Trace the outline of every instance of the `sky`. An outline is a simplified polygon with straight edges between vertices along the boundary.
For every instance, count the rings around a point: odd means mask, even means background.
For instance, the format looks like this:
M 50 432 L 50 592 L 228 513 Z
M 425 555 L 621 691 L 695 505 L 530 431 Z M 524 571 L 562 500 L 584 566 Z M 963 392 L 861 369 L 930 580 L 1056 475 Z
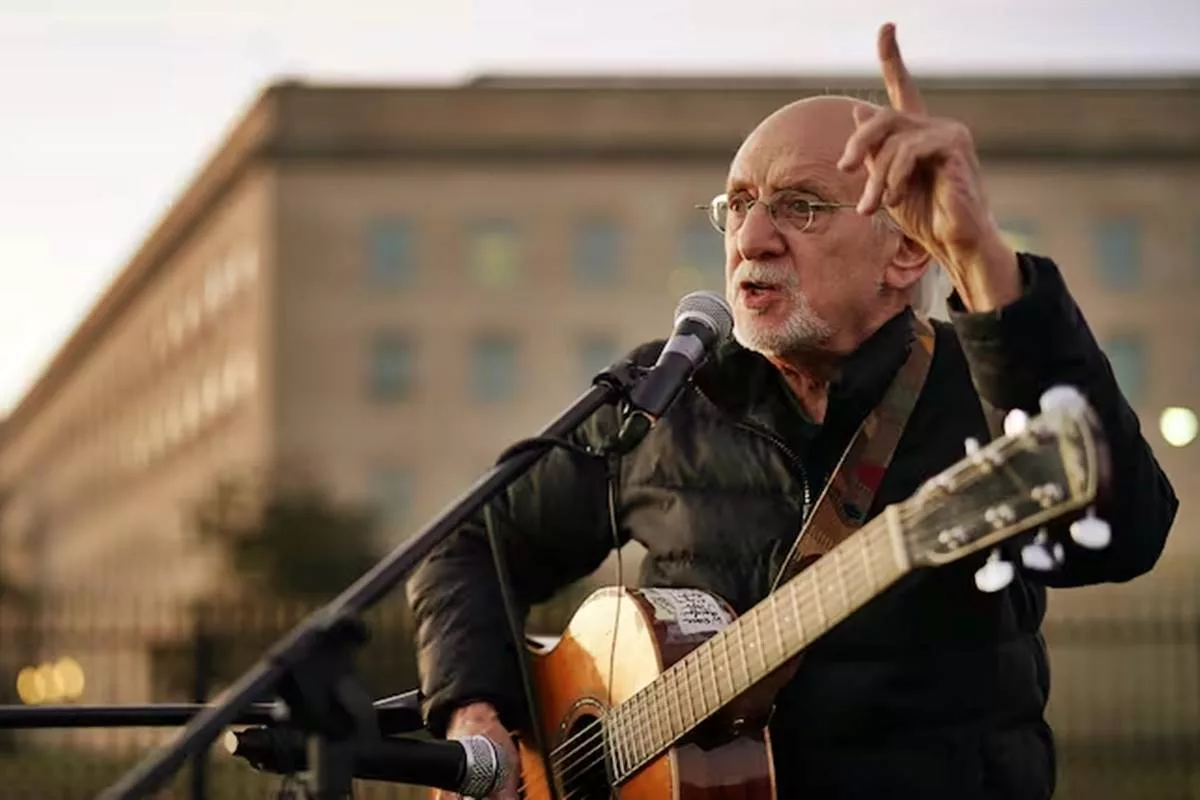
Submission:
M 560 0 L 340 0 L 336 3 L 284 0 L 0 0 L 0 415 L 17 404 L 51 358 L 263 86 L 286 76 L 318 82 L 455 83 L 482 74 L 876 74 L 874 41 L 879 24 L 894 20 L 907 61 L 915 75 L 1075 74 L 1200 74 L 1200 3 L 1195 0 L 1009 0 L 856 0 L 844 3 L 764 0 L 605 0 L 585 3 Z

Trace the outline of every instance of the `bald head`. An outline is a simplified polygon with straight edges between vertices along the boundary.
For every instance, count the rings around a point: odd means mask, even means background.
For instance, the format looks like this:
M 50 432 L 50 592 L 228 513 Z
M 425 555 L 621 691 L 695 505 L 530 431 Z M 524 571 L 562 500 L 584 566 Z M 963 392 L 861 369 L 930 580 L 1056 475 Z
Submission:
M 830 95 L 802 99 L 785 105 L 768 116 L 746 137 L 734 158 L 730 172 L 730 182 L 741 180 L 776 186 L 781 185 L 771 178 L 784 177 L 777 174 L 785 167 L 820 167 L 820 172 L 830 172 L 829 180 L 849 177 L 850 181 L 844 181 L 848 187 L 861 186 L 866 179 L 861 176 L 846 176 L 835 169 L 848 139 L 855 129 L 852 110 L 857 106 L 873 109 L 878 107 L 868 102 L 847 96 Z

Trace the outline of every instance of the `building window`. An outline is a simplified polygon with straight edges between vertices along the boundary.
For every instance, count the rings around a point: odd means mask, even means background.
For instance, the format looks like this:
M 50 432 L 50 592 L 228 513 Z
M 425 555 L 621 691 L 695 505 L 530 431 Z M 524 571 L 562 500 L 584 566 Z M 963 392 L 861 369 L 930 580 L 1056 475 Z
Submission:
M 1108 288 L 1117 289 L 1127 289 L 1136 288 L 1140 282 L 1141 231 L 1137 221 L 1131 218 L 1109 218 L 1096 221 L 1093 230 L 1094 261 L 1100 282 Z
M 613 338 L 605 335 L 586 335 L 579 340 L 578 347 L 578 361 L 581 372 L 580 378 L 581 384 L 588 385 L 596 375 L 614 363 L 619 355 L 618 346 Z
M 1002 234 L 1010 247 L 1019 252 L 1033 252 L 1037 250 L 1037 226 L 1031 219 L 1015 218 L 999 222 Z
M 412 505 L 414 477 L 409 470 L 399 467 L 384 467 L 374 471 L 371 477 L 371 502 L 382 523 L 388 526 L 401 526 L 408 523 Z
M 1142 338 L 1134 334 L 1122 334 L 1109 337 L 1103 346 L 1120 388 L 1132 405 L 1136 404 L 1141 398 L 1144 392 L 1146 382 L 1145 349 Z
M 391 220 L 372 223 L 368 232 L 370 265 L 369 272 L 371 283 L 375 285 L 394 287 L 407 287 L 414 283 L 416 276 L 415 236 L 411 223 L 405 221 Z
M 520 252 L 516 226 L 509 222 L 498 220 L 482 220 L 471 223 L 468 235 L 468 265 L 471 281 L 484 288 L 500 288 L 512 285 L 518 280 L 520 268 Z
M 617 283 L 619 269 L 619 232 L 615 223 L 609 220 L 599 219 L 581 221 L 575 232 L 573 260 L 576 281 L 579 285 L 590 288 L 611 286 Z
M 372 394 L 376 399 L 391 400 L 403 399 L 411 393 L 414 381 L 414 357 L 412 344 L 406 337 L 393 333 L 384 333 L 376 336 L 371 345 L 370 381 Z
M 515 341 L 508 337 L 500 336 L 487 336 L 475 342 L 473 360 L 472 392 L 476 400 L 489 403 L 498 402 L 508 399 L 515 393 L 517 361 L 517 350 Z
M 724 285 L 724 268 L 725 264 L 724 243 L 720 234 L 715 231 L 707 220 L 698 218 L 683 225 L 677 247 L 676 267 L 670 278 L 671 288 L 676 294 L 701 289 L 721 291 Z

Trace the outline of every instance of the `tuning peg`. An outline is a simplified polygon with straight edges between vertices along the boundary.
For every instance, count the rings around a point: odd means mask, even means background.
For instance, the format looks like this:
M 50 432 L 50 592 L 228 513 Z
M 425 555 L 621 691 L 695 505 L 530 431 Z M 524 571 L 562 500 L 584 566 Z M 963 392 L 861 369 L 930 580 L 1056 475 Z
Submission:
M 1093 508 L 1089 508 L 1086 516 L 1072 523 L 1069 530 L 1072 539 L 1082 547 L 1095 550 L 1104 549 L 1109 543 L 1111 539 L 1111 527 L 1107 522 L 1096 516 Z
M 1017 408 L 1013 408 L 1005 417 L 1003 424 L 1004 433 L 1008 436 L 1015 436 L 1024 432 L 1028 425 L 1029 419 L 1028 415 L 1024 410 Z
M 1013 579 L 1015 570 L 1011 563 L 1002 559 L 998 550 L 993 550 L 987 561 L 975 574 L 975 582 L 978 589 L 983 592 L 992 593 L 1005 588 Z
M 972 437 L 967 437 L 964 442 L 964 447 L 966 455 L 971 456 L 976 454 L 980 449 L 980 444 L 978 440 Z
M 1069 413 L 1080 411 L 1087 407 L 1087 402 L 1083 395 L 1073 387 L 1066 384 L 1052 387 L 1043 393 L 1039 400 L 1039 406 L 1042 412 L 1064 411 Z
M 1047 572 L 1058 568 L 1064 560 L 1064 551 L 1060 542 L 1050 542 L 1046 532 L 1043 528 L 1037 535 L 1033 541 L 1022 548 L 1021 555 L 1022 562 L 1025 567 L 1037 571 Z

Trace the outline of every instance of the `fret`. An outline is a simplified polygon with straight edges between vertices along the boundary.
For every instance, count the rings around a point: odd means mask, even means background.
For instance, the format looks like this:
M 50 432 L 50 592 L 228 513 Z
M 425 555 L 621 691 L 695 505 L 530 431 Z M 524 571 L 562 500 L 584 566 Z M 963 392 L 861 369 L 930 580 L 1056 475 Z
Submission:
M 658 704 L 657 692 L 659 685 L 658 681 L 653 681 L 646 687 L 648 724 L 650 736 L 650 751 L 656 750 L 658 746 L 664 739 L 661 724 L 661 716 L 657 708 Z
M 660 682 L 662 686 L 662 692 L 665 716 L 668 729 L 668 742 L 673 741 L 683 732 L 682 722 L 683 723 L 678 689 L 671 677 L 664 677 Z M 680 721 L 676 726 L 676 719 Z M 666 675 L 670 676 L 670 670 Z
M 731 638 L 729 634 L 728 627 L 717 634 L 721 639 L 721 648 L 724 654 L 725 668 L 725 673 L 729 683 L 729 689 L 731 698 L 736 697 L 738 693 L 738 683 L 735 677 L 732 662 L 729 646 Z
M 865 535 L 857 537 L 860 543 L 860 552 L 865 570 L 869 590 L 872 594 L 878 589 L 875 578 L 868 547 L 869 537 Z
M 738 650 L 741 656 L 743 675 L 741 682 L 743 691 L 753 685 L 756 681 L 751 671 L 747 656 L 746 649 L 744 625 L 737 623 L 734 627 L 738 637 Z
M 802 609 L 799 603 L 799 587 L 802 585 L 800 581 L 796 581 L 791 585 L 790 597 L 794 615 L 796 619 L 797 637 L 798 644 L 802 647 L 807 644 Z
M 626 772 L 632 769 L 636 762 L 637 748 L 636 731 L 637 731 L 635 710 L 627 703 L 622 706 L 625 711 L 622 721 L 622 739 L 625 763 L 624 768 Z
M 821 597 L 821 581 L 816 581 L 815 591 L 813 592 L 814 600 L 814 609 L 817 615 L 818 627 L 818 633 L 822 633 L 828 628 L 828 624 Z M 815 575 L 816 571 L 811 571 Z
M 699 700 L 702 714 L 701 718 L 707 714 L 709 707 L 703 674 L 702 661 L 703 651 L 698 649 L 693 651 L 688 655 L 688 660 L 690 668 L 689 685 L 691 685 L 694 677 L 695 685 L 695 692 Z
M 610 742 L 608 748 L 613 757 L 614 773 L 620 775 L 624 774 L 627 768 L 628 760 L 626 754 L 626 744 L 624 740 L 624 732 L 622 706 L 618 706 L 610 710 L 604 719 L 604 729 Z
M 644 693 L 640 692 L 634 695 L 635 707 L 635 728 L 634 767 L 647 758 L 652 749 L 651 734 L 649 727 L 649 718 Z
M 664 688 L 673 700 L 667 702 L 668 722 L 671 727 L 671 740 L 680 736 L 688 729 L 683 717 L 681 693 L 678 684 L 678 670 L 670 669 L 664 673 Z M 674 719 L 669 715 L 673 709 L 680 725 L 676 728 Z
M 688 728 L 697 723 L 701 718 L 696 711 L 694 694 L 687 668 L 690 661 L 685 658 L 677 667 L 677 671 L 681 672 L 684 688 L 683 694 L 687 699 L 688 709 L 689 713 Z
M 724 700 L 721 695 L 719 682 L 717 676 L 715 660 L 713 657 L 711 647 L 707 647 L 703 650 L 703 654 L 707 656 L 709 670 L 712 676 L 712 687 L 716 696 L 716 703 L 712 706 L 710 710 L 715 711 L 724 704 Z
M 777 594 L 773 594 L 768 597 L 767 601 L 770 605 L 769 613 L 772 619 L 777 641 L 779 645 L 779 655 L 775 663 L 781 663 L 786 660 L 786 654 L 787 652 L 780 625 L 779 618 L 776 608 Z
M 762 633 L 761 618 L 761 607 L 756 607 L 749 612 L 754 615 L 755 637 L 754 645 L 762 665 L 763 675 L 767 674 L 770 670 L 768 665 Z
M 839 546 L 832 551 L 834 559 L 833 569 L 837 576 L 837 583 L 841 591 L 843 606 L 842 613 L 838 616 L 848 616 L 851 609 L 850 597 L 843 570 L 842 557 L 842 547 Z

